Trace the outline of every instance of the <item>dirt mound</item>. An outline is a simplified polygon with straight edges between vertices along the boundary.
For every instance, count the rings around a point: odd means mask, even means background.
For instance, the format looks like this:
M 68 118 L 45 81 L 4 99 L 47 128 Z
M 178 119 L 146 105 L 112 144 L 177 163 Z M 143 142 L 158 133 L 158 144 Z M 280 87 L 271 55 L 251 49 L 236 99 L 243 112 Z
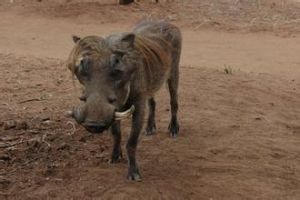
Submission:
M 180 110 L 181 134 L 176 140 L 168 137 L 167 127 L 169 120 L 169 111 L 168 98 L 165 98 L 167 91 L 163 90 L 158 94 L 157 119 L 158 133 L 152 137 L 142 136 L 139 144 L 138 155 L 143 180 L 140 184 L 129 182 L 125 179 L 127 163 L 125 158 L 121 163 L 114 165 L 107 164 L 111 150 L 110 134 L 91 135 L 81 128 L 73 125 L 62 113 L 77 102 L 76 90 L 62 61 L 55 59 L 41 59 L 29 57 L 16 57 L 12 55 L 0 55 L 0 68 L 4 75 L 0 82 L 0 99 L 2 128 L 0 142 L 0 195 L 5 199 L 44 199 L 48 198 L 61 199 L 75 198 L 132 199 L 248 199 L 299 199 L 300 175 L 299 124 L 300 115 L 299 111 L 300 103 L 299 82 L 282 79 L 271 75 L 257 75 L 228 70 L 222 71 L 205 68 L 181 67 Z M 123 145 L 125 142 L 130 124 L 127 120 L 123 125 Z M 13 122 L 26 123 L 26 127 L 4 126 Z
M 13 4 L 7 1 L 0 3 L 0 10 L 5 11 L 13 11 L 23 15 L 27 15 L 39 17 L 45 17 L 53 19 L 58 18 L 66 18 L 83 23 L 114 23 L 118 22 L 127 23 L 137 22 L 143 18 L 149 17 L 173 21 L 182 26 L 191 28 L 196 30 L 201 29 L 214 29 L 248 31 L 252 32 L 263 31 L 270 31 L 294 33 L 299 33 L 300 29 L 300 3 L 297 1 L 265 0 L 255 1 L 233 0 L 223 0 L 217 1 L 205 0 L 201 1 L 197 0 L 181 1 L 182 0 L 172 1 L 163 1 L 157 4 L 146 1 L 141 1 L 125 6 L 117 5 L 116 0 L 92 0 L 88 1 L 72 0 L 54 0 L 56 1 L 44 0 L 40 1 L 32 0 L 24 2 L 16 0 Z

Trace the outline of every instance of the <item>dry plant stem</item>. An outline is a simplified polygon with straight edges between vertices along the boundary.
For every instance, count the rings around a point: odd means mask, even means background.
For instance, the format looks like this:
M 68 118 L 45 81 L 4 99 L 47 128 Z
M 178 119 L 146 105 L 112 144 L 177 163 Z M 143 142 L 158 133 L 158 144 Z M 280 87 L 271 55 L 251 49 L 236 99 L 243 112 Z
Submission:
M 33 99 L 23 100 L 25 101 L 20 101 L 19 104 L 30 102 L 35 101 L 43 101 L 43 99 L 39 98 L 31 98 Z
M 72 131 L 69 133 L 68 134 L 69 136 L 73 135 L 76 131 L 76 127 L 74 123 L 70 121 L 68 121 L 67 124 L 68 126 L 70 124 L 72 127 Z
M 47 134 L 45 134 L 39 138 L 37 137 L 32 139 L 26 140 L 25 141 L 22 137 L 21 141 L 16 142 L 4 143 L 0 144 L 0 148 L 8 148 L 21 144 L 28 142 L 36 141 L 47 144 L 48 147 L 52 147 L 51 146 L 46 140 L 45 141 Z
M 8 143 L 0 144 L 0 148 L 6 148 L 14 146 L 27 142 L 29 140 L 24 141 L 23 138 L 21 141 L 17 142 Z

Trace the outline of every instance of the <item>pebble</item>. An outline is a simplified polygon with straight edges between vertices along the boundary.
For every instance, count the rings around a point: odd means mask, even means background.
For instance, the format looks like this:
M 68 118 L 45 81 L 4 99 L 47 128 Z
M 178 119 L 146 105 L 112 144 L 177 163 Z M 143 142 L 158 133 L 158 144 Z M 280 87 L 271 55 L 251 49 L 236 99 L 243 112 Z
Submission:
M 69 150 L 70 149 L 70 145 L 66 143 L 62 143 L 57 149 L 58 150 Z
M 11 160 L 11 157 L 9 155 L 5 154 L 0 154 L 0 160 L 7 161 Z
M 28 123 L 26 121 L 20 120 L 11 120 L 3 122 L 3 126 L 4 130 L 14 129 L 19 130 L 26 130 L 28 127 Z

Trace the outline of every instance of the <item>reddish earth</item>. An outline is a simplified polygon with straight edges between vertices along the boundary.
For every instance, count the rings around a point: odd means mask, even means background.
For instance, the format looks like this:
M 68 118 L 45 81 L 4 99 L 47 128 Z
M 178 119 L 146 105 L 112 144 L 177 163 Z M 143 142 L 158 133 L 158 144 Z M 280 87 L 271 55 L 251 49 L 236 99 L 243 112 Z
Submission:
M 257 4 L 231 0 L 215 1 L 203 1 L 199 3 L 195 0 L 156 4 L 142 2 L 128 6 L 117 6 L 111 1 L 89 1 L 69 0 L 41 1 L 27 0 L 26 4 L 16 0 L 11 4 L 8 0 L 0 2 L 0 131 L 0 199 L 208 199 L 284 199 L 295 200 L 300 199 L 300 66 L 299 3 L 295 1 L 263 0 Z M 158 94 L 157 119 L 158 133 L 151 137 L 141 136 L 138 148 L 138 159 L 143 180 L 139 183 L 126 181 L 127 162 L 125 157 L 120 164 L 107 164 L 111 151 L 111 137 L 109 132 L 99 135 L 91 135 L 79 126 L 73 127 L 73 121 L 64 116 L 64 112 L 77 103 L 80 90 L 78 84 L 73 82 L 70 74 L 64 64 L 72 45 L 70 37 L 73 34 L 85 35 L 91 34 L 106 35 L 116 31 L 127 31 L 146 14 L 159 18 L 167 18 L 182 28 L 184 39 L 184 47 L 181 65 L 180 92 L 180 119 L 181 127 L 180 136 L 175 139 L 169 138 L 167 130 L 169 119 L 169 108 L 167 91 L 164 87 Z M 129 131 L 130 120 L 123 122 L 123 148 Z

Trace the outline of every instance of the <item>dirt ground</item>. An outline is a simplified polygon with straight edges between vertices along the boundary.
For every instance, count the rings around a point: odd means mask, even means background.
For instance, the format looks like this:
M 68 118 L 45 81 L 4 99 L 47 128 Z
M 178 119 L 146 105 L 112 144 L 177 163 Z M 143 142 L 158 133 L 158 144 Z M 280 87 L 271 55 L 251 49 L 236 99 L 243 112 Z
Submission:
M 295 0 L 275 0 L 247 1 L 238 0 L 200 1 L 195 0 L 154 3 L 141 1 L 128 6 L 117 6 L 114 1 L 50 0 L 37 1 L 33 0 L 16 0 L 12 3 L 8 0 L 2 0 L 0 4 L 0 153 L 0 199 L 183 199 L 202 199 L 207 200 L 232 199 L 267 199 L 300 200 L 300 2 Z M 79 85 L 73 81 L 64 63 L 72 46 L 71 34 L 104 36 L 116 31 L 129 31 L 132 26 L 144 17 L 151 17 L 169 20 L 179 26 L 183 31 L 184 45 L 180 71 L 180 136 L 175 139 L 169 138 L 167 130 L 170 116 L 168 92 L 164 87 L 157 95 L 157 134 L 151 137 L 141 136 L 138 148 L 138 159 L 143 182 L 131 182 L 126 179 L 127 165 L 126 156 L 120 164 L 108 164 L 112 146 L 112 140 L 109 132 L 99 135 L 92 135 L 79 126 L 73 127 L 73 121 L 64 116 L 64 112 L 77 103 L 80 90 Z M 122 123 L 123 139 L 123 148 L 128 136 L 130 121 Z

